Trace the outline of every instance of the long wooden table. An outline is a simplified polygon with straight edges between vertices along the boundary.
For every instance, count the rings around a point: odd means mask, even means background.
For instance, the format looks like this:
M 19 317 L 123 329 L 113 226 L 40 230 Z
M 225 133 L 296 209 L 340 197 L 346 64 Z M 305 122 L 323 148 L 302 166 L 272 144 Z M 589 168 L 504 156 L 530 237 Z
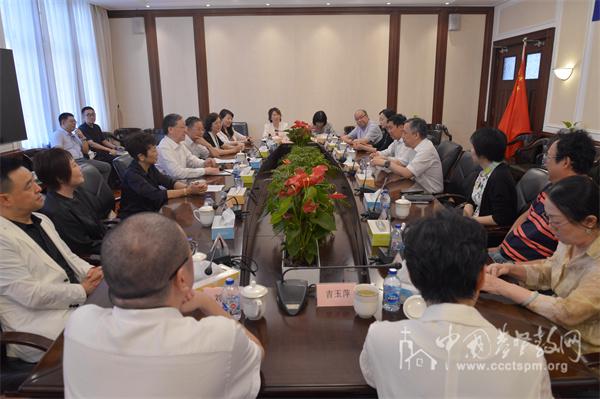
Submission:
M 270 287 L 265 319 L 257 321 L 244 321 L 245 325 L 256 334 L 265 347 L 266 355 L 261 367 L 262 386 L 259 396 L 264 397 L 288 396 L 293 397 L 333 396 L 344 397 L 376 397 L 376 391 L 368 386 L 362 376 L 359 365 L 359 356 L 369 326 L 374 319 L 365 320 L 357 317 L 351 307 L 317 308 L 315 299 L 310 296 L 306 309 L 295 317 L 288 317 L 278 309 L 273 288 L 281 256 L 277 250 L 280 240 L 265 228 L 259 226 L 258 238 L 265 249 L 257 257 L 260 268 L 256 278 L 259 283 Z M 547 362 L 568 364 L 568 371 L 550 370 L 554 395 L 576 396 L 579 389 L 597 386 L 599 378 L 580 361 L 576 362 L 568 359 L 577 357 L 572 349 L 560 342 L 565 330 L 556 330 L 548 320 L 526 309 L 484 294 L 475 306 L 491 323 L 513 335 L 533 338 L 536 333 L 543 332 L 548 342 L 563 346 L 561 351 L 546 355 Z M 32 374 L 21 386 L 20 393 L 24 396 L 35 397 L 58 397 L 63 395 L 62 356 L 63 340 L 61 335 L 39 363 Z M 201 227 L 192 214 L 193 210 L 203 205 L 204 197 L 191 197 L 172 200 L 161 210 L 163 214 L 177 221 L 189 236 L 199 242 L 199 249 L 206 252 L 211 244 L 209 228 Z M 413 205 L 409 216 L 404 221 L 410 222 L 419 218 L 431 215 L 443 206 L 437 202 L 424 205 Z M 111 306 L 107 293 L 104 282 L 87 301 L 106 307 Z M 227 240 L 234 254 L 241 254 L 244 222 L 237 220 L 236 225 L 236 240 Z M 402 191 L 412 186 L 412 182 L 401 181 L 388 184 L 393 199 L 397 199 Z M 402 312 L 394 313 L 380 312 L 376 317 L 386 320 L 394 320 L 406 318 Z M 211 177 L 209 183 L 232 185 L 231 178 Z M 381 284 L 382 274 L 372 270 L 368 277 L 376 284 Z M 336 277 L 350 280 L 355 277 L 341 271 Z M 361 197 L 356 197 L 359 212 L 364 211 Z M 354 179 L 348 178 L 351 187 L 358 187 Z M 335 253 L 344 253 L 344 249 L 333 246 Z M 366 222 L 361 233 L 366 235 Z

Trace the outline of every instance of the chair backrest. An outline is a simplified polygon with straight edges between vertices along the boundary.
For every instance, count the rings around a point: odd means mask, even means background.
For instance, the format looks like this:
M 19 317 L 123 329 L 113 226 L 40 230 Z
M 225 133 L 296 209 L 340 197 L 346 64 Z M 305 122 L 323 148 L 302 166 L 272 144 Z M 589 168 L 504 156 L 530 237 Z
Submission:
M 105 181 L 103 177 L 95 167 L 89 164 L 80 165 L 84 178 L 84 182 L 81 187 L 97 199 L 98 212 L 102 217 L 106 218 L 112 209 L 113 211 L 115 200 L 114 195 L 111 189 Z
M 456 163 L 449 173 L 448 180 L 445 184 L 444 191 L 445 193 L 454 194 L 459 194 L 467 198 L 471 193 L 474 182 L 481 169 L 479 165 L 473 160 L 472 155 L 470 151 L 465 151 L 460 156 Z
M 517 199 L 517 205 L 518 213 L 521 214 L 526 211 L 530 205 L 537 196 L 548 183 L 548 173 L 546 170 L 539 168 L 531 168 L 525 173 L 516 185 Z
M 114 168 L 120 180 L 123 181 L 125 172 L 128 167 L 133 160 L 133 159 L 130 154 L 126 153 L 117 157 L 112 161 L 113 165 Z
M 241 134 L 245 136 L 248 136 L 249 134 L 248 130 L 248 126 L 247 122 L 233 122 L 232 125 L 233 129 Z
M 449 173 L 451 169 L 457 161 L 462 151 L 462 146 L 454 142 L 450 141 L 442 141 L 436 148 L 441 161 L 444 181 L 446 181 L 448 177 Z
M 452 141 L 452 136 L 449 132 L 446 126 L 441 124 L 427 124 L 428 134 L 428 138 L 436 147 L 443 141 L 443 136 L 447 137 L 448 141 Z
M 127 139 L 127 137 L 134 133 L 140 132 L 143 130 L 139 128 L 117 128 L 113 133 L 113 134 L 116 138 L 118 140 L 122 143 L 123 141 Z

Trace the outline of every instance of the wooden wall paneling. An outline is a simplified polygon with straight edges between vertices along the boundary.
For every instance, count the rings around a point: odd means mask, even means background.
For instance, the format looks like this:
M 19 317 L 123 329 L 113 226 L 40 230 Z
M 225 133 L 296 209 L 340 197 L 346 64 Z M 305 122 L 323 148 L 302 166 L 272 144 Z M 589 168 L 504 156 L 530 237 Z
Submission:
M 491 52 L 494 14 L 494 9 L 492 8 L 486 12 L 486 16 L 484 36 L 484 41 L 482 59 L 482 66 L 480 82 L 480 87 L 478 105 L 477 124 L 477 128 L 485 127 L 487 124 L 485 113 L 486 104 L 488 89 L 488 84 L 490 73 Z
M 445 81 L 446 60 L 448 35 L 448 26 L 449 12 L 446 10 L 442 10 L 438 15 L 437 38 L 434 83 L 433 106 L 431 123 L 442 123 L 443 113 L 444 87 Z
M 157 39 L 156 24 L 155 15 L 148 13 L 144 15 L 144 18 L 148 59 L 149 71 L 151 95 L 153 114 L 154 127 L 159 129 L 162 125 L 163 116 L 162 93 L 160 77 L 159 57 Z
M 389 38 L 388 72 L 387 89 L 387 108 L 397 110 L 398 85 L 400 40 L 400 23 L 401 17 L 399 12 L 394 12 L 390 15 Z
M 205 33 L 204 16 L 200 15 L 194 15 L 193 19 L 196 64 L 197 83 L 199 115 L 202 119 L 210 112 L 208 88 L 207 67 L 206 52 Z

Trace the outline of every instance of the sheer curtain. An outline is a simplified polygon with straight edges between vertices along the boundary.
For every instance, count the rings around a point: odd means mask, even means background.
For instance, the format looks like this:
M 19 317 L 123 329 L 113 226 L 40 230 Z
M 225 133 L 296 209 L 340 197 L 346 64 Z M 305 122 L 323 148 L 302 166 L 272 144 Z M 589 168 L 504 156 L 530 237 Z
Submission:
M 0 0 L 0 8 L 3 21 L 7 47 L 13 49 L 28 138 L 22 145 L 26 148 L 42 147 L 48 145 L 50 135 L 58 126 L 57 116 L 63 112 L 70 112 L 81 123 L 80 109 L 86 105 L 91 105 L 96 111 L 98 124 L 105 130 L 111 130 L 113 125 L 104 82 L 110 79 L 107 73 L 103 74 L 97 45 L 92 6 L 85 0 Z

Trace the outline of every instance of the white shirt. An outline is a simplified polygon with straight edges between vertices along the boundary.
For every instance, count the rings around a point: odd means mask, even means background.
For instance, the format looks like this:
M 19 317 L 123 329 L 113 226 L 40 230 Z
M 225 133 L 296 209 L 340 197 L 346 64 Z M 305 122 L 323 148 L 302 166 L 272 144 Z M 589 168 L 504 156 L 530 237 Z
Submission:
M 223 317 L 206 317 L 199 321 L 182 315 L 177 309 L 168 307 L 138 310 L 117 308 L 107 309 L 92 305 L 86 305 L 76 310 L 69 320 L 65 329 L 64 340 L 63 368 L 66 398 L 148 398 L 153 397 L 176 398 L 253 398 L 257 396 L 260 386 L 261 349 L 251 341 L 237 322 Z
M 204 146 L 200 144 L 196 143 L 187 135 L 186 135 L 184 140 L 183 143 L 186 147 L 192 154 L 193 155 L 201 159 L 205 159 L 209 157 L 210 153 L 208 149 Z
M 383 398 L 544 398 L 552 397 L 549 377 L 542 349 L 527 342 L 515 338 L 497 329 L 490 323 L 472 306 L 446 303 L 429 306 L 420 320 L 405 320 L 394 322 L 375 322 L 370 326 L 360 358 L 361 369 L 367 383 L 377 389 L 378 397 Z
M 380 152 L 380 155 L 384 157 L 390 157 L 399 161 L 404 165 L 408 165 L 409 163 L 414 157 L 416 153 L 413 149 L 405 145 L 402 139 L 392 141 L 388 148 Z
M 415 154 L 414 158 L 406 166 L 414 176 L 414 180 L 423 188 L 425 192 L 432 193 L 439 193 L 443 192 L 443 175 L 441 163 L 438 153 L 434 146 L 429 139 L 424 139 L 414 148 Z
M 71 284 L 65 271 L 26 233 L 22 229 L 6 218 L 0 216 L 0 321 L 3 331 L 16 331 L 37 334 L 55 340 L 64 328 L 66 321 L 76 306 L 84 303 L 87 297 L 84 288 L 79 284 Z M 83 280 L 91 266 L 73 253 L 59 236 L 52 222 L 45 215 L 34 213 L 41 221 L 40 225 L 72 269 L 79 281 Z M 30 347 L 9 345 L 7 355 L 36 363 L 44 352 Z
M 266 138 L 270 136 L 278 136 L 283 138 L 287 138 L 287 133 L 283 132 L 288 128 L 288 123 L 283 121 L 281 121 L 276 133 L 275 128 L 272 122 L 269 122 L 265 123 L 263 133 L 263 138 Z
M 246 141 L 247 137 L 238 132 L 234 130 L 233 139 L 233 140 L 228 137 L 225 133 L 221 131 L 217 133 L 217 135 L 222 142 L 227 144 L 232 143 L 236 144 L 234 143 L 242 142 Z
M 191 153 L 183 143 L 175 143 L 169 136 L 165 136 L 161 141 L 157 147 L 158 151 L 158 161 L 156 165 L 160 171 L 174 179 L 186 179 L 199 177 L 205 175 L 204 161 L 192 155 Z
M 58 147 L 62 148 L 71 153 L 73 159 L 77 160 L 83 158 L 84 156 L 82 149 L 83 144 L 81 140 L 74 131 L 69 133 L 60 126 L 52 135 L 50 140 L 52 147 Z

